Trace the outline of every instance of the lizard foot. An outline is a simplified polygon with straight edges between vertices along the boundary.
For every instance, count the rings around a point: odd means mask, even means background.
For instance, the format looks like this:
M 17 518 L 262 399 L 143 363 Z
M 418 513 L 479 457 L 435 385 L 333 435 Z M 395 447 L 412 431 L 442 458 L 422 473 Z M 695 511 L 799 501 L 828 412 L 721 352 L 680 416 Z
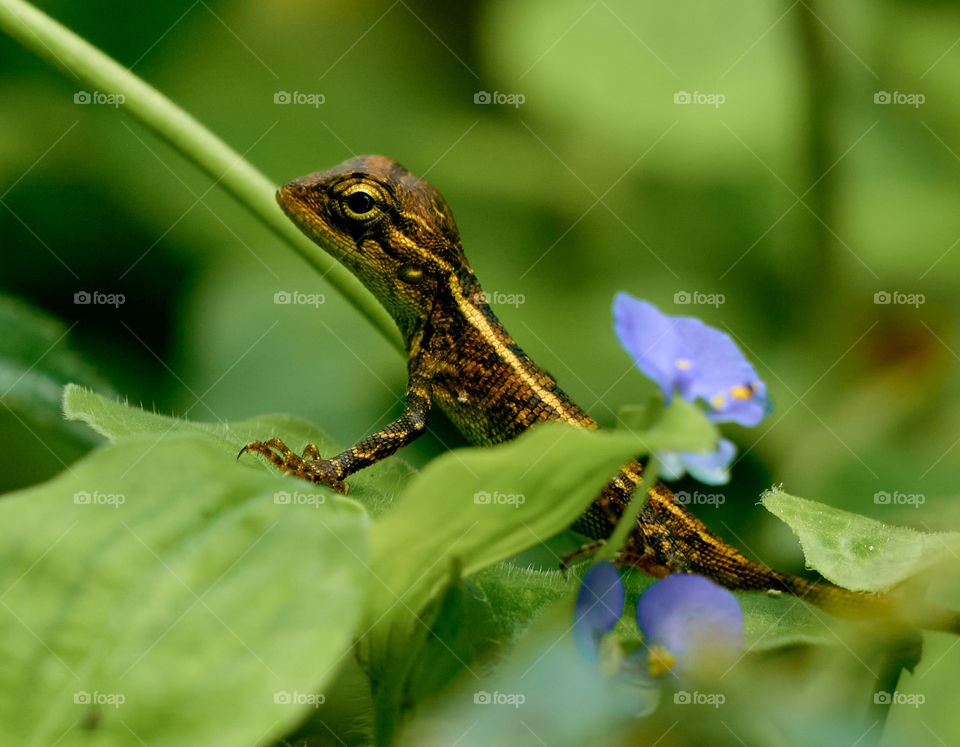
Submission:
M 582 545 L 575 550 L 566 554 L 561 558 L 559 570 L 565 576 L 572 562 L 581 558 L 590 556 L 604 546 L 606 540 L 600 539 Z
M 283 471 L 310 482 L 325 484 L 336 492 L 343 494 L 348 493 L 348 485 L 339 476 L 339 471 L 331 461 L 321 457 L 316 444 L 309 444 L 305 447 L 302 458 L 290 449 L 279 438 L 273 438 L 264 442 L 254 441 L 244 445 L 237 458 L 248 452 L 259 453 Z

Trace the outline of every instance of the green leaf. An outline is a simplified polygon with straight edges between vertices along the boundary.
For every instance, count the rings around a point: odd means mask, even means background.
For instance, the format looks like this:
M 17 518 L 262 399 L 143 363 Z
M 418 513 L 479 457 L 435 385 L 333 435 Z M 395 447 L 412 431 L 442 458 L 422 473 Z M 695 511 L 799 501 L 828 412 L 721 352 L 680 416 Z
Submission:
M 590 563 L 585 563 L 570 569 L 566 576 L 558 571 L 543 571 L 518 567 L 502 563 L 482 570 L 471 578 L 482 591 L 494 612 L 495 629 L 487 632 L 490 637 L 499 637 L 508 642 L 525 632 L 532 621 L 552 603 L 564 597 L 572 600 Z M 836 645 L 838 640 L 807 605 L 799 604 L 794 597 L 760 592 L 735 592 L 744 616 L 745 649 L 749 651 L 766 651 L 803 644 Z M 621 569 L 626 592 L 626 616 L 631 616 L 641 592 L 654 582 L 653 578 L 634 570 Z
M 617 428 L 638 431 L 646 430 L 655 425 L 658 419 L 663 415 L 666 405 L 661 394 L 651 396 L 644 404 L 625 405 L 617 411 Z
M 63 419 L 61 409 L 62 387 L 72 380 L 106 391 L 110 386 L 68 346 L 68 327 L 62 322 L 12 298 L 0 295 L 0 440 L 0 450 L 17 458 L 8 460 L 0 477 L 0 492 L 34 483 L 54 475 L 102 440 L 87 429 Z
M 632 458 L 661 449 L 708 450 L 715 442 L 715 429 L 692 405 L 674 403 L 657 427 L 642 433 L 591 430 L 547 422 L 529 430 L 512 442 L 498 446 L 456 450 L 437 458 L 407 486 L 399 505 L 375 526 L 372 541 L 373 566 L 387 591 L 371 598 L 369 617 L 372 623 L 389 610 L 403 618 L 420 609 L 443 582 L 452 561 L 458 562 L 466 576 L 545 540 L 566 528 L 583 512 L 622 465 Z
M 547 606 L 511 652 L 496 668 L 479 668 L 455 680 L 432 702 L 417 710 L 406 726 L 402 744 L 463 744 L 468 745 L 521 744 L 579 745 L 605 742 L 597 736 L 621 728 L 625 720 L 649 711 L 659 697 L 661 686 L 630 675 L 604 676 L 594 662 L 582 656 L 575 650 L 570 632 L 574 604 L 562 600 Z
M 927 533 L 904 527 L 891 526 L 866 517 L 777 491 L 769 491 L 762 498 L 763 505 L 776 516 L 789 525 L 800 541 L 807 564 L 833 583 L 850 589 L 868 591 L 883 591 L 950 557 L 955 557 L 960 547 L 960 532 Z
M 841 641 L 829 626 L 839 621 L 815 612 L 807 605 L 801 603 L 794 597 L 784 594 L 777 594 L 758 591 L 734 592 L 743 611 L 744 627 L 744 646 L 746 652 L 765 652 L 802 645 L 838 646 Z
M 111 440 L 140 435 L 153 435 L 160 437 L 174 434 L 191 435 L 201 438 L 224 453 L 235 457 L 243 445 L 251 441 L 278 437 L 298 453 L 307 443 L 315 443 L 324 455 L 337 454 L 341 449 L 328 435 L 303 419 L 289 415 L 273 414 L 233 423 L 204 423 L 152 413 L 130 405 L 110 400 L 75 385 L 67 385 L 64 394 L 63 409 L 67 418 L 85 422 L 96 431 Z M 371 466 L 351 478 L 351 495 L 368 508 L 373 515 L 378 515 L 391 505 L 414 472 L 401 458 L 394 457 Z M 241 462 L 278 476 L 277 468 L 254 455 L 242 457 Z
M 62 322 L 15 299 L 0 295 L 0 327 L 3 331 L 0 341 L 0 401 L 12 408 L 53 424 L 61 422 L 60 404 L 63 385 L 70 381 L 79 381 L 108 390 L 110 386 L 67 345 L 68 328 Z M 91 442 L 89 434 L 74 428 Z
M 632 458 L 658 450 L 707 451 L 716 443 L 716 430 L 695 408 L 678 399 L 655 427 L 645 432 L 589 430 L 551 421 L 532 428 L 512 442 L 493 447 L 454 450 L 436 459 L 407 486 L 398 505 L 375 524 L 371 540 L 372 569 L 379 586 L 368 599 L 367 622 L 372 628 L 364 641 L 378 689 L 376 719 L 379 739 L 389 740 L 395 728 L 395 713 L 403 693 L 405 674 L 425 623 L 417 615 L 444 586 L 453 570 L 466 576 L 550 538 L 570 525 L 596 497 L 620 467 Z
M 199 437 L 170 436 L 162 439 L 134 439 L 99 449 L 53 481 L 6 497 L 0 504 L 0 720 L 6 741 L 19 744 L 90 744 L 96 736 L 98 745 L 252 744 L 281 735 L 313 709 L 311 704 L 283 704 L 287 693 L 320 694 L 341 658 L 348 654 L 368 583 L 365 568 L 367 514 L 352 501 L 328 494 L 311 506 L 276 503 L 277 489 L 291 484 L 246 469 Z

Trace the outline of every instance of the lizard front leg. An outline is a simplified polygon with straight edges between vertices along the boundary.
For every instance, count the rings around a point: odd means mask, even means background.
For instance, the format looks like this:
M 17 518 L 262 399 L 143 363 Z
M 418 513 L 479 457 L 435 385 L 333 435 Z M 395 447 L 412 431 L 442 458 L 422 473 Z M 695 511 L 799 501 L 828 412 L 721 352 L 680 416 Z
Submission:
M 402 415 L 382 429 L 363 439 L 350 448 L 328 459 L 322 458 L 315 444 L 309 444 L 300 457 L 279 439 L 273 438 L 263 442 L 255 441 L 247 444 L 242 448 L 238 457 L 247 452 L 260 453 L 283 471 L 305 480 L 325 484 L 338 492 L 346 494 L 348 489 L 345 479 L 355 472 L 391 455 L 420 436 L 426 428 L 431 404 L 431 394 L 429 385 L 425 380 L 410 381 L 405 396 L 405 406 Z

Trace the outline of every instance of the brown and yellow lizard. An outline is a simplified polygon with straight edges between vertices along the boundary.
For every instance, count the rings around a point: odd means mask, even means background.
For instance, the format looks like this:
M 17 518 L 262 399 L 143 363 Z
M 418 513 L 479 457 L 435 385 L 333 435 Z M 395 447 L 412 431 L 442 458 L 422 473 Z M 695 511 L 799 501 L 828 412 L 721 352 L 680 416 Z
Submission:
M 540 421 L 560 420 L 590 429 L 598 425 L 560 389 L 555 380 L 524 353 L 494 315 L 462 249 L 453 214 L 438 190 L 384 156 L 364 156 L 349 160 L 332 169 L 293 180 L 277 190 L 278 203 L 299 229 L 356 275 L 386 308 L 400 328 L 408 356 L 408 379 L 404 411 L 398 419 L 339 454 L 325 459 L 311 443 L 300 457 L 278 439 L 247 444 L 240 453 L 257 451 L 287 473 L 346 492 L 346 477 L 392 454 L 424 433 L 433 405 L 438 406 L 473 445 L 492 445 L 508 441 Z M 675 499 L 666 487 L 659 483 L 650 490 L 647 503 L 618 560 L 658 577 L 674 572 L 697 572 L 731 589 L 781 591 L 800 597 L 836 613 L 888 613 L 893 606 L 885 597 L 814 582 L 778 572 L 749 559 L 722 541 Z M 633 460 L 619 471 L 573 528 L 596 541 L 608 536 L 641 479 L 642 465 Z M 952 627 L 956 621 L 937 622 L 935 627 Z

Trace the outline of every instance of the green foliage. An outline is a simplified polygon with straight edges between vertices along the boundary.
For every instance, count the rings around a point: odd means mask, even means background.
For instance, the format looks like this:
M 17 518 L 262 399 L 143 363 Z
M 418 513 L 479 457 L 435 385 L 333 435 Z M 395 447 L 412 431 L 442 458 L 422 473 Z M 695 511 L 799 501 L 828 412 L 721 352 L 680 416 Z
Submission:
M 960 532 L 922 532 L 905 527 L 891 526 L 862 516 L 774 490 L 764 494 L 762 501 L 764 506 L 790 526 L 799 539 L 808 565 L 817 570 L 832 582 L 847 588 L 868 591 L 885 591 L 921 572 L 957 556 L 960 549 Z
M 62 469 L 99 440 L 89 429 L 63 420 L 61 408 L 63 386 L 72 380 L 104 391 L 110 391 L 107 382 L 67 344 L 68 327 L 58 320 L 10 297 L 0 295 L 0 427 L 0 449 L 8 453 L 19 451 L 20 444 L 30 444 L 35 449 L 32 459 L 7 460 L 0 476 L 0 491 L 29 484 Z
M 715 440 L 713 428 L 695 408 L 678 398 L 655 427 L 641 432 L 616 431 L 612 432 L 591 431 L 559 423 L 546 423 L 528 431 L 511 443 L 493 448 L 458 450 L 440 457 L 410 483 L 398 508 L 375 527 L 372 542 L 373 561 L 388 592 L 369 611 L 370 620 L 378 620 L 391 609 L 402 617 L 421 608 L 449 572 L 451 562 L 465 575 L 511 556 L 562 531 L 582 513 L 621 465 L 633 458 L 664 449 L 704 452 Z
M 100 434 L 112 440 L 141 435 L 163 438 L 173 435 L 190 435 L 202 437 L 224 454 L 236 457 L 241 447 L 248 442 L 275 436 L 280 437 L 292 448 L 299 451 L 309 443 L 315 443 L 324 455 L 337 453 L 340 449 L 326 434 L 302 419 L 291 415 L 267 415 L 241 422 L 212 424 L 161 415 L 107 399 L 75 385 L 69 385 L 64 389 L 63 410 L 68 419 L 83 421 Z M 392 503 L 412 473 L 411 468 L 400 458 L 381 462 L 358 474 L 351 482 L 351 497 L 364 504 L 376 516 Z M 254 456 L 245 456 L 244 463 L 276 476 L 276 471 Z
M 80 463 L 74 473 L 5 503 L 11 526 L 35 521 L 49 529 L 35 539 L 41 545 L 77 515 L 92 530 L 81 547 L 62 546 L 81 567 L 121 564 L 136 588 L 156 588 L 139 575 L 158 570 L 117 557 L 101 558 L 104 532 L 147 531 L 129 515 L 133 505 L 166 527 L 177 507 L 183 512 L 180 544 L 207 547 L 211 521 L 230 507 L 239 517 L 254 511 L 260 531 L 274 518 L 303 535 L 285 541 L 286 550 L 252 565 L 236 560 L 250 534 L 230 535 L 239 519 L 217 534 L 220 562 L 207 569 L 203 552 L 184 561 L 179 576 L 202 579 L 223 571 L 226 557 L 264 583 L 274 563 L 307 561 L 317 551 L 314 583 L 329 585 L 309 599 L 345 611 L 335 619 L 349 625 L 324 638 L 340 644 L 318 651 L 300 649 L 327 678 L 318 684 L 298 684 L 300 693 L 346 688 L 353 702 L 365 702 L 366 685 L 329 680 L 337 667 L 322 663 L 346 654 L 350 636 L 361 633 L 362 658 L 373 681 L 374 702 L 362 707 L 355 717 L 375 723 L 380 732 L 395 730 L 401 702 L 434 702 L 449 685 L 515 650 L 526 650 L 542 615 L 569 615 L 584 565 L 566 575 L 500 562 L 562 530 L 580 513 L 619 464 L 648 449 L 709 449 L 714 430 L 695 409 L 678 400 L 643 431 L 592 432 L 555 425 L 538 428 L 502 447 L 453 451 L 416 475 L 394 459 L 358 475 L 353 495 L 380 517 L 372 524 L 369 561 L 362 550 L 367 522 L 359 505 L 265 470 L 257 458 L 234 459 L 240 443 L 270 434 L 298 446 L 311 441 L 332 452 L 337 444 L 304 421 L 284 416 L 268 416 L 240 423 L 206 424 L 151 413 L 106 399 L 74 385 L 66 390 L 64 408 L 70 418 L 83 420 L 114 443 Z M 823 626 L 824 617 L 788 598 L 742 593 L 747 649 L 759 653 L 809 646 L 833 647 L 838 639 Z M 77 504 L 54 523 L 26 515 L 26 507 L 47 506 L 82 485 L 109 486 L 109 493 L 129 496 L 120 507 Z M 150 601 L 142 625 L 125 633 L 116 654 L 122 665 L 165 620 L 167 610 L 190 602 Z M 302 620 L 303 587 L 277 585 L 269 595 L 271 609 L 265 620 Z M 238 656 L 232 636 L 217 628 L 205 631 L 211 655 Z M 260 683 L 232 677 L 234 701 L 261 698 Z M 631 605 L 650 580 L 639 573 L 626 574 Z M 331 521 L 348 521 L 355 535 L 352 542 L 331 530 Z M 282 658 L 291 648 L 272 638 L 260 644 Z M 554 665 L 576 677 L 582 666 L 563 657 Z M 611 718 L 631 712 L 618 696 L 616 709 L 597 712 Z M 134 692 L 132 684 L 101 685 L 99 692 Z M 118 604 L 90 594 L 95 610 L 114 609 Z M 293 505 L 273 503 L 273 495 L 293 494 Z M 169 723 L 170 738 L 193 725 Z M 309 495 L 324 495 L 324 503 L 312 510 Z M 95 682 L 108 684 L 117 673 L 109 669 Z M 240 508 L 221 505 L 236 493 Z M 143 729 L 155 734 L 146 714 Z M 103 620 L 83 621 L 97 630 Z M 296 719 L 278 725 L 277 736 Z M 80 538 L 82 525 L 67 535 Z M 144 667 L 151 677 L 167 676 Z M 189 592 L 176 585 L 169 594 Z
M 111 441 L 51 482 L 10 496 L 1 505 L 5 527 L 36 527 L 5 534 L 3 637 L 7 661 L 3 706 L 17 738 L 42 740 L 67 731 L 67 744 L 93 729 L 107 744 L 122 743 L 129 729 L 152 743 L 173 744 L 208 734 L 248 741 L 268 732 L 278 738 L 304 719 L 303 734 L 330 718 L 310 703 L 277 704 L 273 696 L 309 699 L 313 693 L 349 705 L 338 717 L 405 740 L 425 729 L 456 730 L 478 692 L 521 693 L 530 703 L 522 717 L 545 735 L 579 734 L 656 709 L 661 695 L 624 674 L 605 679 L 573 654 L 567 630 L 583 565 L 566 574 L 503 562 L 563 530 L 580 514 L 620 463 L 659 449 L 707 450 L 717 435 L 697 409 L 678 399 L 664 411 L 649 407 L 626 412 L 618 431 L 588 431 L 557 424 L 544 425 L 501 447 L 454 450 L 416 474 L 398 458 L 385 461 L 351 479 L 353 501 L 283 476 L 256 457 L 235 458 L 242 443 L 276 435 L 296 449 L 312 441 L 326 454 L 339 448 L 328 436 L 300 418 L 278 415 L 213 425 L 150 413 L 70 384 L 65 390 L 63 410 Z M 921 570 L 933 544 L 954 539 L 895 528 L 779 493 L 768 493 L 763 502 L 799 533 L 810 564 L 834 580 L 896 582 Z M 791 650 L 854 648 L 894 685 L 901 666 L 916 664 L 897 641 L 864 649 L 856 631 L 783 596 L 741 592 L 747 653 L 768 658 Z M 576 683 L 563 698 L 595 704 L 575 729 L 542 699 L 547 681 Z M 522 724 L 485 711 L 477 734 L 510 741 Z M 650 581 L 640 573 L 626 575 L 629 608 Z M 362 673 L 342 667 L 358 640 Z M 621 631 L 628 649 L 638 645 L 629 625 Z M 39 657 L 45 662 L 37 673 L 27 663 Z M 866 542 L 878 553 L 853 553 Z M 96 702 L 75 705 L 73 693 Z M 532 666 L 534 679 L 516 684 Z M 738 679 L 729 687 L 750 689 Z
M 205 439 L 177 433 L 158 437 L 132 437 L 95 451 L 52 482 L 7 496 L 0 504 L 0 524 L 5 528 L 0 546 L 0 585 L 5 590 L 0 621 L 2 720 L 5 739 L 25 744 L 87 744 L 94 733 L 98 744 L 129 744 L 132 738 L 160 746 L 218 741 L 250 743 L 292 728 L 309 708 L 292 693 L 322 695 L 338 662 L 349 653 L 365 589 L 366 519 L 355 503 L 329 495 L 318 508 L 278 503 L 273 498 L 287 483 L 236 465 Z
M 56 479 L 0 500 L 0 732 L 19 743 L 154 744 L 269 741 L 294 730 L 310 742 L 369 743 L 371 724 L 389 725 L 409 744 L 621 741 L 635 743 L 863 744 L 880 736 L 883 708 L 860 718 L 878 690 L 926 693 L 924 709 L 894 705 L 888 742 L 956 741 L 954 640 L 928 636 L 922 662 L 916 636 L 866 635 L 790 598 L 740 593 L 748 652 L 726 679 L 702 687 L 729 696 L 723 709 L 689 707 L 599 673 L 570 650 L 569 621 L 579 574 L 524 567 L 507 557 L 564 527 L 621 448 L 642 453 L 658 441 L 656 408 L 620 414 L 626 434 L 576 435 L 547 429 L 496 453 L 452 452 L 417 475 L 397 457 L 352 477 L 350 501 L 279 476 L 255 456 L 233 459 L 244 441 L 277 435 L 297 450 L 310 441 L 332 454 L 339 444 L 304 420 L 281 414 L 240 420 L 262 410 L 290 411 L 318 420 L 343 442 L 396 409 L 404 368 L 359 315 L 331 293 L 322 308 L 276 306 L 276 290 L 328 291 L 259 224 L 115 109 L 73 106 L 70 88 L 2 39 L 5 67 L 0 169 L 11 186 L 2 196 L 3 287 L 67 316 L 81 356 L 67 351 L 64 325 L 15 302 L 0 301 L 0 445 L 5 489 Z M 696 309 L 735 330 L 761 362 L 779 412 L 775 426 L 750 441 L 721 519 L 704 514 L 726 538 L 786 563 L 791 544 L 772 539 L 744 506 L 775 478 L 850 509 L 880 486 L 925 484 L 926 511 L 889 511 L 892 520 L 949 526 L 959 472 L 951 454 L 959 401 L 953 363 L 956 281 L 955 146 L 957 9 L 948 4 L 703 6 L 494 0 L 468 18 L 430 3 L 355 7 L 222 3 L 215 8 L 138 10 L 131 20 L 69 4 L 59 10 L 131 63 L 234 143 L 268 164 L 277 182 L 331 164 L 354 152 L 386 152 L 438 184 L 455 209 L 468 255 L 488 287 L 527 299 L 497 311 L 524 346 L 605 423 L 642 387 L 608 330 L 608 300 L 623 287 L 665 305 L 680 290 L 724 291 L 727 305 Z M 915 533 L 780 493 L 764 502 L 799 535 L 808 564 L 835 581 L 866 590 L 930 580 L 932 564 L 956 551 L 956 534 Z M 70 380 L 105 394 L 111 388 L 88 362 L 100 356 L 116 390 L 168 412 L 189 412 L 199 391 L 219 425 L 163 417 L 69 387 L 60 419 L 60 388 Z M 119 279 L 130 300 L 121 325 L 101 310 L 71 308 L 63 298 Z M 873 90 L 899 86 L 928 92 L 923 109 L 871 104 Z M 315 90 L 320 70 L 325 108 L 272 106 L 276 90 Z M 242 192 L 228 149 L 201 151 L 207 173 Z M 460 442 L 442 425 L 407 451 L 422 463 Z M 480 87 L 525 93 L 523 109 L 473 106 L 471 93 Z M 926 307 L 875 306 L 872 294 L 881 288 L 926 293 Z M 269 223 L 290 238 L 263 178 L 246 182 Z M 722 90 L 722 108 L 673 105 L 677 89 Z M 175 319 L 158 337 L 148 366 L 126 366 L 142 348 L 142 327 Z M 274 704 L 272 693 L 295 688 L 329 696 L 322 707 Z M 120 708 L 74 705 L 73 692 L 124 693 Z M 473 490 L 525 495 L 524 507 L 473 504 Z M 520 709 L 479 705 L 475 694 L 498 691 L 527 698 Z M 120 506 L 72 503 L 80 490 L 128 498 Z M 274 504 L 277 491 L 325 497 L 320 506 Z M 681 445 L 697 442 L 692 421 L 671 430 Z M 630 600 L 650 581 L 634 572 L 627 579 Z M 74 465 L 100 434 L 114 441 Z M 946 573 L 937 592 L 947 604 L 955 576 Z M 311 50 L 307 66 L 290 49 Z

